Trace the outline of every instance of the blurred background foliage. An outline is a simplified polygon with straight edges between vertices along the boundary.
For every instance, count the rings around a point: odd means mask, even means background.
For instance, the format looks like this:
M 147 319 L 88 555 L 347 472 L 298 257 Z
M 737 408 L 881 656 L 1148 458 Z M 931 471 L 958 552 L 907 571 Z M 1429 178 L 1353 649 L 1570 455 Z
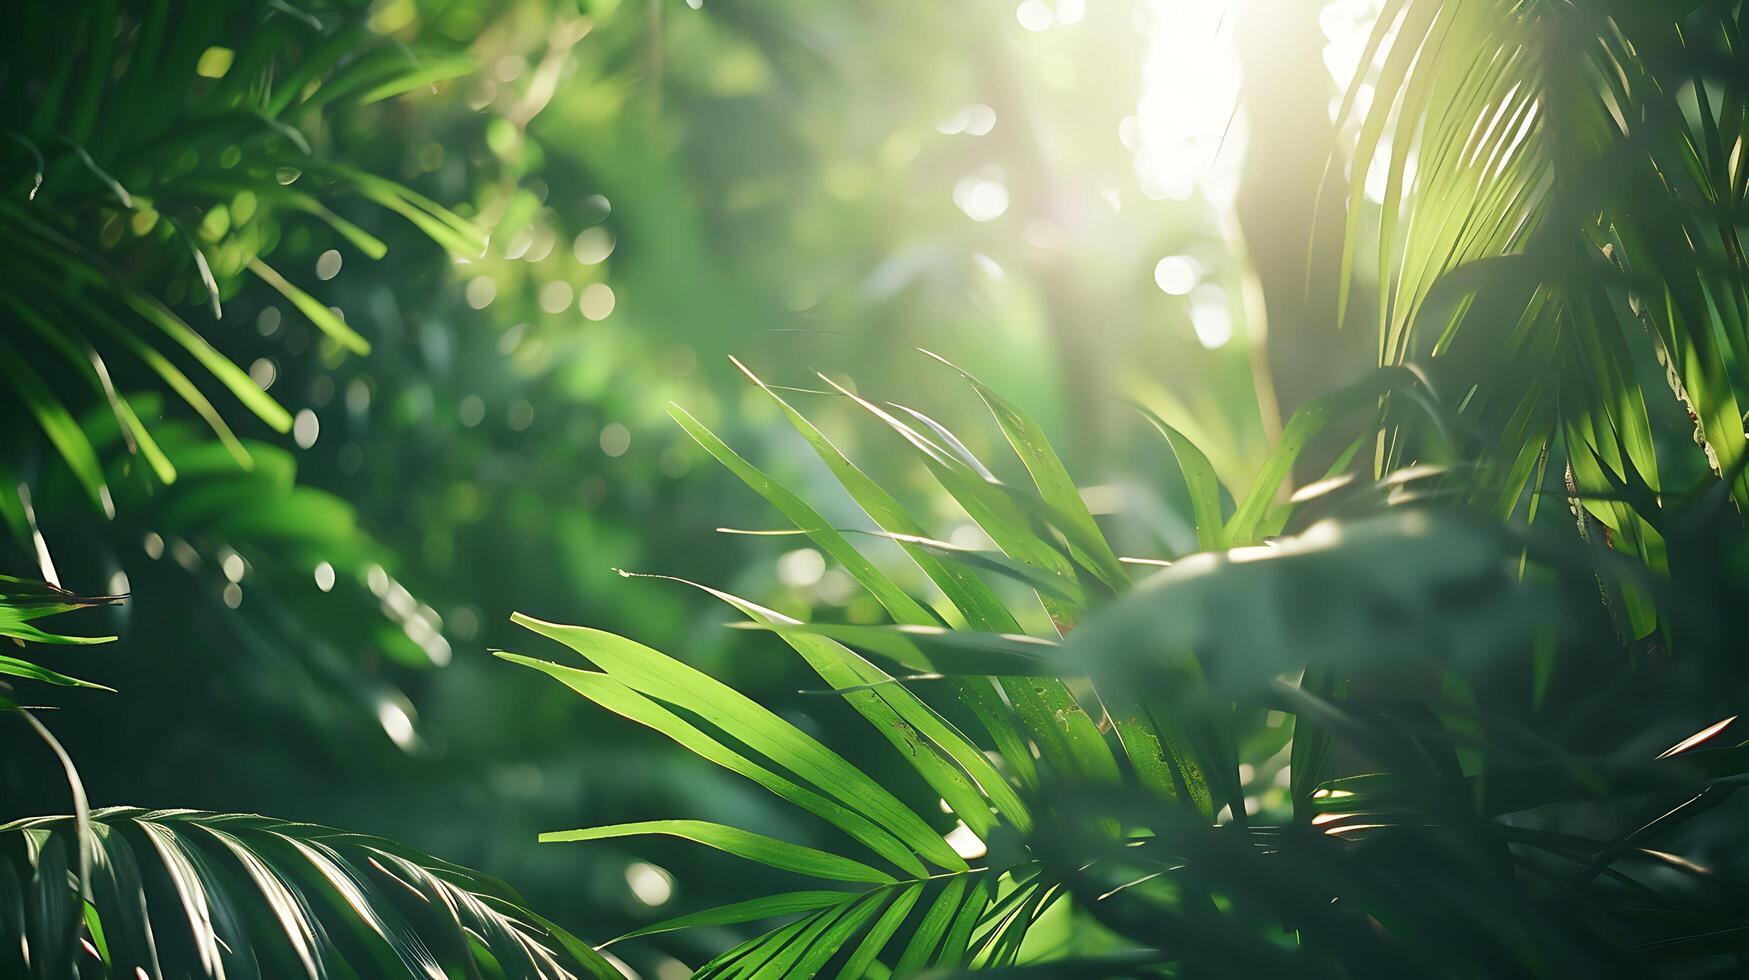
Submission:
M 975 405 L 910 347 L 923 346 L 970 364 L 1047 422 L 1083 475 L 1117 481 L 1141 432 L 1109 393 L 1133 390 L 1209 445 L 1223 472 L 1242 474 L 1266 445 L 1245 337 L 1245 273 L 1220 233 L 1245 148 L 1233 74 L 1194 105 L 1198 163 L 1174 169 L 1182 102 L 1160 94 L 1195 69 L 1174 64 L 1191 34 L 1225 29 L 1197 14 L 1165 31 L 1172 5 L 930 5 L 390 0 L 365 7 L 238 3 L 154 26 L 158 4 L 85 5 L 27 16 L 9 44 L 20 67 L 48 58 L 128 79 L 124 50 L 183 37 L 152 97 L 193 103 L 245 87 L 253 36 L 402 52 L 415 77 L 367 100 L 337 99 L 283 114 L 316 158 L 400 184 L 472 223 L 490 244 L 472 253 L 350 186 L 273 163 L 285 142 L 260 148 L 239 134 L 188 149 L 211 194 L 171 213 L 225 285 L 218 319 L 190 249 L 107 192 L 108 179 L 142 197 L 152 183 L 104 102 L 87 139 L 115 154 L 85 169 L 73 144 L 40 127 L 41 92 L 20 90 L 6 153 L 10 202 L 69 201 L 68 231 L 109 251 L 133 283 L 157 296 L 284 407 L 289 426 L 218 405 L 257 464 L 246 476 L 152 376 L 109 365 L 180 474 L 174 485 L 154 485 L 99 396 L 63 394 L 112 474 L 113 519 L 96 509 L 42 435 L 17 415 L 7 426 L 7 484 L 25 486 L 34 514 L 7 491 L 7 569 L 38 576 L 37 534 L 67 588 L 128 596 L 84 625 L 121 641 L 81 657 L 78 674 L 122 690 L 64 696 L 52 718 L 97 802 L 256 811 L 371 830 L 504 875 L 555 917 L 630 925 L 651 911 L 626 893 L 627 864 L 559 862 L 533 851 L 538 829 L 649 812 L 701 794 L 756 821 L 759 799 L 490 659 L 512 609 L 631 630 L 782 698 L 797 686 L 791 670 L 714 627 L 722 615 L 678 588 L 620 584 L 617 567 L 669 571 L 857 621 L 879 614 L 843 574 L 791 540 L 708 537 L 715 526 L 766 527 L 769 517 L 666 418 L 673 398 L 725 433 L 745 435 L 782 478 L 825 487 L 826 475 L 771 431 L 772 410 L 723 359 L 732 352 L 778 382 L 821 388 L 812 371 L 856 368 L 858 381 L 932 412 Z M 1139 552 L 1191 541 L 1187 505 L 1115 481 L 1103 489 Z M 11 735 L 0 779 L 9 814 L 65 809 L 53 758 Z M 239 155 L 288 190 L 318 190 L 321 204 L 251 212 L 223 183 Z M 252 253 L 359 332 L 369 355 L 314 324 L 271 283 L 238 274 Z M 173 154 L 187 133 L 140 124 L 133 150 Z M 871 430 L 845 429 L 846 449 L 878 456 L 899 449 Z M 932 501 L 940 535 L 970 527 Z M 1141 469 L 1170 465 L 1152 445 Z M 967 432 L 978 449 L 1000 434 Z
M 861 730 L 796 689 L 819 685 L 746 634 L 716 628 L 726 617 L 707 595 L 617 570 L 664 572 L 716 585 L 811 621 L 877 622 L 883 611 L 800 538 L 713 535 L 715 528 L 776 528 L 771 512 L 667 417 L 674 400 L 843 526 L 861 524 L 849 499 L 728 355 L 777 386 L 910 505 L 940 539 L 975 547 L 988 541 L 847 399 L 819 396 L 820 372 L 943 419 L 984 460 L 1003 438 L 953 372 L 912 349 L 937 351 L 1024 406 L 1051 435 L 1120 554 L 1160 558 L 1198 549 L 1191 502 L 1164 444 L 1118 397 L 1136 398 L 1203 449 L 1224 484 L 1246 486 L 1293 408 L 1370 368 L 1381 259 L 1368 235 L 1344 243 L 1344 215 L 1371 222 L 1390 189 L 1388 165 L 1359 168 L 1347 210 L 1343 153 L 1367 113 L 1337 113 L 1379 9 L 1376 3 L 992 0 L 825 5 L 786 0 L 382 0 L 368 4 L 240 0 L 229 4 L 79 3 L 25 13 L 7 43 L 3 218 L 48 201 L 60 229 L 183 320 L 283 408 L 283 416 L 220 402 L 236 446 L 222 441 L 151 372 L 110 355 L 112 379 L 94 388 L 9 318 L 7 338 L 63 401 L 103 465 L 106 505 L 9 386 L 0 504 L 9 525 L 0 570 L 124 599 L 68 627 L 120 640 L 55 656 L 54 666 L 121 691 L 71 690 L 42 715 L 77 761 L 92 802 L 258 812 L 370 831 L 506 878 L 540 911 L 594 939 L 744 894 L 713 873 L 678 874 L 649 862 L 661 847 L 536 852 L 538 831 L 691 812 L 781 835 L 789 816 L 748 787 L 487 653 L 517 639 L 510 611 L 626 633 L 696 664 L 825 736 Z M 318 56 L 382 67 L 341 92 L 271 79 L 292 97 L 259 130 L 176 126 L 180 108 L 247 98 L 267 62 L 293 70 Z M 9 720 L 0 765 L 0 818 L 68 809 L 58 761 Z M 165 37 L 161 118 L 131 118 L 130 61 Z M 153 474 L 104 388 L 124 391 L 177 475 Z M 9 310 L 48 287 L 17 237 L 7 250 Z M 284 190 L 283 200 L 232 186 L 244 170 Z M 894 758 L 872 774 L 916 790 L 915 776 Z M 676 962 L 641 946 L 634 965 L 660 976 Z M 1263 810 L 1284 806 L 1287 790 L 1260 772 Z M 893 570 L 904 587 L 938 598 L 915 568 Z M 92 72 L 122 95 L 76 95 Z M 1656 436 L 1678 446 L 1689 436 L 1679 418 Z M 1244 757 L 1276 757 L 1268 732 Z M 63 62 L 74 81 L 43 88 Z

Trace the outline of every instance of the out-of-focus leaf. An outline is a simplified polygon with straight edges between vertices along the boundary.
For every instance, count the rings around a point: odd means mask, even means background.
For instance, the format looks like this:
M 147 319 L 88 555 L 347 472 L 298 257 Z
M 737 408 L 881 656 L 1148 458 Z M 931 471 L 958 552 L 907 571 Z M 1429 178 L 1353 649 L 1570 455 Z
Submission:
M 1070 662 L 1086 664 L 1101 686 L 1152 676 L 1165 694 L 1181 697 L 1189 693 L 1168 679 L 1189 668 L 1187 658 L 1194 650 L 1211 690 L 1240 696 L 1306 664 L 1341 670 L 1411 656 L 1438 664 L 1475 665 L 1489 661 L 1549 622 L 1551 611 L 1533 588 L 1508 574 L 1512 543 L 1482 523 L 1456 514 L 1412 509 L 1354 521 L 1324 521 L 1298 536 L 1270 545 L 1190 556 L 1144 580 L 1133 591 L 1085 622 L 1067 641 L 1062 655 Z
M 654 834 L 669 835 L 693 841 L 743 858 L 800 874 L 824 879 L 885 884 L 895 880 L 891 875 L 861 863 L 826 852 L 732 827 L 696 820 L 657 820 L 565 831 L 546 832 L 541 835 L 542 843 L 585 841 Z

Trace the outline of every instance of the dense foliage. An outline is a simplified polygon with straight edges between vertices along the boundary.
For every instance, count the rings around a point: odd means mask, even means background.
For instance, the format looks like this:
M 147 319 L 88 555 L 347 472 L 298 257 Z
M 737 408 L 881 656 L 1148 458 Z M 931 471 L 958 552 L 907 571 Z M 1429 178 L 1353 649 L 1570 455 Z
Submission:
M 1236 194 L 1142 174 L 1142 207 L 1096 192 L 1085 209 L 1053 166 L 1108 175 L 1110 159 L 1082 146 L 1071 78 L 1128 19 L 1029 0 L 1006 28 L 1073 38 L 1028 67 L 972 13 L 815 10 L 805 4 L 283 3 L 115 0 L 21 10 L 1 46 L 0 433 L 3 739 L 0 845 L 0 972 L 27 976 L 878 976 L 993 968 L 1088 976 L 1715 976 L 1749 963 L 1739 788 L 1749 776 L 1732 614 L 1748 592 L 1749 266 L 1737 234 L 1748 186 L 1743 3 L 1386 0 L 1367 14 L 1314 181 L 1257 152 Z M 1140 240 L 1181 252 L 1154 272 L 1177 331 L 1135 340 L 1087 324 L 1128 310 L 1107 260 Z M 1253 59 L 1233 118 L 1268 127 L 1294 88 Z M 939 214 L 910 200 L 911 167 L 957 176 L 987 152 Z M 390 839 L 328 828 L 355 821 L 517 879 L 523 890 Z M 1001 130 L 986 150 L 924 154 L 910 126 L 954 139 Z M 967 76 L 993 94 L 936 125 Z M 897 74 L 892 107 L 844 101 Z M 1272 228 L 1255 204 L 1299 192 Z

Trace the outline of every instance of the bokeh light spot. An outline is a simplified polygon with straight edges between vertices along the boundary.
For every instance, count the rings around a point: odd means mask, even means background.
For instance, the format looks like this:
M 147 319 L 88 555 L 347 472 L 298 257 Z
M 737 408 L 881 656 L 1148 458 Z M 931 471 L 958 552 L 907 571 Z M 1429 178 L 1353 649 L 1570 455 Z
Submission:
M 254 360 L 251 364 L 248 372 L 251 379 L 260 387 L 265 390 L 273 385 L 278 374 L 273 360 L 263 357 Z
M 1200 295 L 1192 301 L 1191 322 L 1198 340 L 1206 349 L 1219 349 L 1231 340 L 1234 332 L 1231 315 L 1223 298 L 1206 297 Z
M 494 279 L 489 275 L 481 274 L 470 279 L 464 289 L 464 298 L 468 305 L 475 310 L 483 310 L 490 306 L 496 297 L 497 285 Z
M 1157 264 L 1154 271 L 1155 284 L 1166 294 L 1176 296 L 1188 295 L 1200 280 L 1200 266 L 1194 259 L 1184 255 L 1172 255 L 1162 258 Z
M 295 417 L 293 427 L 293 438 L 297 446 L 302 449 L 310 449 L 316 442 L 319 435 L 320 424 L 315 412 L 309 409 L 301 409 Z
M 604 227 L 596 226 L 585 229 L 576 236 L 573 243 L 573 255 L 579 263 L 591 265 L 600 263 L 611 255 L 615 247 L 616 241 L 613 235 Z
M 480 424 L 485 414 L 485 402 L 478 394 L 471 394 L 464 397 L 458 405 L 457 414 L 458 420 L 463 427 L 472 428 Z
M 612 288 L 605 283 L 596 282 L 587 286 L 581 291 L 579 299 L 579 308 L 586 319 L 593 321 L 603 320 L 613 312 L 616 304 L 616 297 Z
M 653 907 L 663 905 L 671 898 L 673 890 L 673 878 L 667 871 L 653 864 L 639 861 L 626 866 L 625 879 L 634 896 L 645 905 Z
M 965 177 L 956 184 L 953 194 L 954 203 L 972 220 L 982 222 L 994 220 L 1006 212 L 1010 202 L 1009 192 L 999 172 L 989 171 Z
M 414 743 L 415 731 L 412 719 L 406 709 L 392 701 L 384 700 L 378 706 L 378 720 L 384 731 L 397 746 L 403 749 L 410 748 Z
M 204 78 L 217 79 L 222 78 L 229 72 L 234 60 L 234 52 L 229 48 L 214 46 L 206 49 L 200 56 L 196 64 L 196 74 Z
M 803 548 L 786 552 L 777 560 L 777 573 L 780 581 L 789 586 L 797 588 L 809 587 L 819 582 L 827 569 L 824 558 L 819 551 L 811 548 Z
M 1049 3 L 1044 0 L 1024 0 L 1016 9 L 1016 17 L 1021 26 L 1028 31 L 1041 32 L 1050 28 L 1056 22 L 1056 15 Z
M 573 294 L 573 288 L 569 283 L 562 280 L 556 280 L 543 285 L 539 293 L 539 304 L 545 313 L 556 314 L 564 311 L 571 305 Z
M 630 430 L 622 423 L 614 422 L 603 427 L 599 437 L 599 443 L 603 452 L 610 457 L 619 457 L 629 450 L 631 439 Z

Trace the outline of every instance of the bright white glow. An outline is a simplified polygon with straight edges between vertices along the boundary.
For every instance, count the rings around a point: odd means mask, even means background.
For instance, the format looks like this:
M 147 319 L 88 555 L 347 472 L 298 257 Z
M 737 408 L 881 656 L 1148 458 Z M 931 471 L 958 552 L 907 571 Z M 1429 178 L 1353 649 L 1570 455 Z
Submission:
M 999 171 L 990 170 L 967 176 L 956 184 L 953 194 L 954 203 L 974 221 L 983 222 L 991 221 L 1005 213 L 1009 205 L 1010 199 L 1008 190 Z
M 557 242 L 557 234 L 552 227 L 544 224 L 535 227 L 532 240 L 527 251 L 523 256 L 523 260 L 532 263 L 538 263 L 544 261 L 551 253 Z
M 777 573 L 780 581 L 789 586 L 798 588 L 812 586 L 820 581 L 826 570 L 825 562 L 821 553 L 811 548 L 803 548 L 787 552 L 777 560 Z
M 293 427 L 293 437 L 297 446 L 302 449 L 309 449 L 316 443 L 320 427 L 318 417 L 311 409 L 302 409 L 295 415 Z
M 665 904 L 671 898 L 673 887 L 673 877 L 665 870 L 655 865 L 644 862 L 634 862 L 626 867 L 625 880 L 636 898 L 644 904 L 653 907 Z
M 422 649 L 435 666 L 446 666 L 452 660 L 453 652 L 449 642 L 440 634 L 432 632 L 426 640 L 420 643 Z
M 1200 343 L 1206 348 L 1215 349 L 1224 346 L 1233 337 L 1233 323 L 1224 299 L 1204 296 L 1200 294 L 1193 298 L 1191 313 L 1192 326 Z
M 332 565 L 328 561 L 323 561 L 314 568 L 314 577 L 315 583 L 320 591 L 325 592 L 331 591 L 336 581 L 336 574 Z
M 341 253 L 334 249 L 328 249 L 321 254 L 316 261 L 315 270 L 317 278 L 324 281 L 333 279 L 341 269 L 343 261 Z
M 1378 18 L 1383 0 L 1331 0 L 1320 12 L 1319 21 L 1321 29 L 1328 41 L 1322 52 L 1324 62 L 1338 88 L 1345 91 L 1356 75 L 1369 36 Z
M 848 602 L 858 590 L 856 581 L 841 569 L 830 569 L 822 578 L 815 590 L 816 595 L 824 602 L 834 605 L 842 605 Z
M 1382 203 L 1389 187 L 1392 150 L 1389 145 L 1382 145 L 1377 151 L 1369 164 L 1363 187 L 1364 197 L 1374 203 Z M 1411 151 L 1407 156 L 1399 179 L 1403 188 L 1412 187 L 1416 177 L 1418 157 Z
M 1385 195 L 1389 173 L 1391 149 L 1388 145 L 1382 145 L 1369 162 L 1363 188 L 1365 198 L 1374 203 L 1381 203 Z
M 945 135 L 964 134 L 974 136 L 986 135 L 994 128 L 996 121 L 996 113 L 988 104 L 976 103 L 962 108 L 956 114 L 937 126 L 938 131 Z
M 504 258 L 513 260 L 522 259 L 534 242 L 534 236 L 532 231 L 525 229 L 514 236 L 506 245 L 504 251 Z
M 586 319 L 593 321 L 603 320 L 613 312 L 616 304 L 616 297 L 612 288 L 605 283 L 596 282 L 585 286 L 579 294 L 579 309 Z
M 971 523 L 963 523 L 954 527 L 948 535 L 948 543 L 960 548 L 971 550 L 992 550 L 996 547 L 988 534 L 978 525 Z
M 571 304 L 574 293 L 570 284 L 560 279 L 543 284 L 538 296 L 539 304 L 544 311 L 550 314 L 555 314 L 565 311 Z
M 997 119 L 995 111 L 988 104 L 978 103 L 966 108 L 967 122 L 964 130 L 967 135 L 978 136 L 986 135 L 994 128 Z
M 1158 287 L 1168 295 L 1181 296 L 1190 293 L 1200 280 L 1201 272 L 1200 266 L 1193 258 L 1183 255 L 1172 255 L 1162 258 L 1157 264 L 1154 271 L 1154 278 Z
M 964 822 L 960 822 L 944 839 L 959 856 L 967 860 L 973 860 L 983 857 L 987 852 L 987 845 Z
M 391 700 L 385 700 L 379 703 L 378 719 L 385 732 L 396 745 L 404 749 L 410 748 L 416 738 L 412 718 L 403 707 Z
M 578 262 L 588 265 L 598 264 L 610 256 L 614 249 L 616 242 L 612 234 L 605 227 L 595 226 L 584 230 L 577 235 L 573 243 L 573 254 Z
M 1050 28 L 1056 22 L 1056 13 L 1045 0 L 1025 0 L 1016 8 L 1016 17 L 1022 27 L 1029 31 L 1041 32 Z
M 1349 116 L 1349 121 L 1352 126 L 1354 120 L 1363 119 L 1370 110 L 1376 93 L 1375 87 L 1370 84 L 1362 83 L 1355 88 Z M 1341 89 L 1333 94 L 1328 105 L 1328 115 L 1333 124 L 1336 120 L 1343 101 L 1347 95 L 1347 89 Z
M 494 301 L 496 293 L 496 282 L 490 275 L 482 274 L 471 278 L 464 289 L 464 298 L 470 307 L 477 310 L 483 310 Z
M 383 599 L 385 604 L 390 612 L 399 619 L 404 619 L 411 615 L 417 603 L 410 592 L 400 583 L 391 579 Z
M 230 582 L 241 583 L 246 569 L 245 563 L 241 556 L 231 551 L 222 559 L 222 569 L 225 576 Z
M 1239 93 L 1240 69 L 1233 41 L 1232 0 L 1145 0 L 1141 12 L 1148 40 L 1143 69 L 1142 95 L 1136 107 L 1135 165 L 1142 192 L 1151 199 L 1187 200 L 1199 193 L 1218 205 L 1230 204 L 1235 193 L 1244 141 L 1244 120 L 1235 113 Z

